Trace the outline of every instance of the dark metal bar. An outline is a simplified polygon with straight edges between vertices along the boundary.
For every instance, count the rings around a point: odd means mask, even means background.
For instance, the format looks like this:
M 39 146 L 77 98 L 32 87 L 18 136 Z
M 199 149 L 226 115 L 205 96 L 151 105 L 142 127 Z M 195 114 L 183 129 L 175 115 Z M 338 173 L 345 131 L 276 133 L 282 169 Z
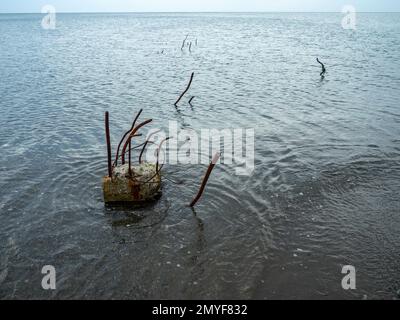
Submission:
M 176 107 L 179 102 L 189 89 L 193 80 L 194 74 L 194 72 L 192 72 L 190 80 L 186 88 L 182 94 L 180 96 L 175 103 L 175 105 Z
M 149 123 L 152 122 L 152 118 L 141 123 L 134 128 L 128 137 L 126 141 L 122 150 L 122 161 L 123 165 L 125 163 L 124 158 L 125 153 L 129 143 L 131 140 L 135 135 L 140 128 Z
M 129 176 L 132 176 L 131 163 L 131 139 L 129 142 L 129 153 L 128 157 L 129 159 L 128 166 L 129 166 L 128 170 Z
M 322 68 L 322 73 L 321 71 L 320 76 L 324 76 L 325 72 L 326 74 L 326 69 L 324 64 L 318 59 L 320 58 L 318 58 L 316 59 L 319 64 L 320 64 Z
M 190 106 L 193 107 L 192 102 L 195 97 L 196 96 L 192 96 L 188 103 L 189 103 Z
M 184 39 L 182 44 L 181 51 L 182 51 L 185 45 L 185 43 L 189 35 L 186 35 L 185 39 Z
M 143 109 L 140 109 L 140 110 L 136 116 L 133 122 L 131 129 L 124 134 L 123 137 L 119 143 L 116 154 L 116 157 L 114 162 L 114 166 L 117 166 L 119 157 L 119 154 L 120 148 L 123 142 L 126 137 L 133 129 L 134 128 L 137 121 L 139 117 L 143 111 Z M 123 158 L 123 163 L 124 161 L 124 156 Z
M 111 147 L 110 135 L 109 124 L 109 113 L 107 110 L 105 113 L 105 127 L 106 135 L 107 151 L 108 169 L 108 175 L 111 179 L 112 176 L 112 172 Z
M 157 158 L 156 169 L 156 173 L 160 172 L 159 171 L 159 157 L 160 151 L 164 142 L 169 141 L 167 140 L 171 139 L 171 137 L 168 137 L 164 139 L 160 142 L 159 147 L 157 150 Z
M 203 179 L 200 189 L 197 195 L 193 200 L 190 205 L 190 207 L 194 207 L 201 197 L 203 193 L 209 178 L 213 169 L 218 161 L 220 157 L 220 153 L 216 153 L 213 158 L 209 166 L 205 176 Z

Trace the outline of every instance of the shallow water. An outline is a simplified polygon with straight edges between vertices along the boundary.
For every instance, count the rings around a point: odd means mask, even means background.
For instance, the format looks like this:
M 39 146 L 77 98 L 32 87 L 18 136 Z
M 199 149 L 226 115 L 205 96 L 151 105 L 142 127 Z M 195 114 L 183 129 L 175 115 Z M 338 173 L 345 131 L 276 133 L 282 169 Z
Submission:
M 0 15 L 0 299 L 27 298 L 112 298 L 135 299 L 162 298 L 234 298 L 393 299 L 400 288 L 400 113 L 398 101 L 400 97 L 400 14 L 359 14 L 357 32 L 341 29 L 341 14 L 59 14 L 56 30 L 47 31 L 40 28 L 41 15 Z M 233 166 L 216 166 L 204 195 L 194 212 L 187 205 L 195 194 L 206 167 L 193 165 L 165 166 L 164 172 L 170 179 L 184 181 L 179 186 L 164 178 L 162 199 L 152 205 L 135 209 L 105 208 L 102 200 L 101 179 L 107 170 L 103 123 L 104 110 L 111 111 L 111 140 L 115 144 L 140 108 L 144 108 L 143 118 L 154 118 L 156 126 L 166 128 L 169 121 L 177 121 L 182 128 L 255 128 L 255 173 L 249 177 L 235 176 Z M 50 264 L 57 269 L 57 291 L 44 291 L 41 286 L 41 267 Z M 355 265 L 357 272 L 357 290 L 345 291 L 341 288 L 342 265 Z M 193 70 L 196 74 L 190 93 L 176 109 L 173 105 Z M 179 49 L 186 34 L 199 42 L 190 52 Z M 328 71 L 324 79 L 320 78 L 316 56 L 325 62 Z M 191 109 L 186 102 L 191 95 L 196 96 Z

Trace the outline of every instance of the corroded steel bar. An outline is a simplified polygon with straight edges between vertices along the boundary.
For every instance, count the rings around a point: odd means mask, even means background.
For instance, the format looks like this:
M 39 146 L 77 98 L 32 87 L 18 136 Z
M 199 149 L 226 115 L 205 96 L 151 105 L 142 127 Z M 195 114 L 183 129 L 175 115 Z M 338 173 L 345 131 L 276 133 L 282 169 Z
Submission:
M 128 145 L 131 140 L 135 135 L 140 128 L 149 123 L 152 122 L 152 118 L 141 123 L 134 128 L 128 137 L 126 141 L 122 150 L 122 162 L 124 165 L 125 161 L 124 162 L 126 150 L 128 146 Z
M 322 73 L 321 71 L 320 76 L 322 76 L 326 73 L 326 69 L 324 64 L 318 59 L 320 58 L 318 58 L 316 59 L 319 64 L 320 64 L 322 68 Z
M 190 80 L 186 88 L 183 93 L 182 93 L 178 99 L 175 103 L 175 105 L 176 107 L 179 102 L 189 89 L 193 80 L 194 74 L 194 72 L 192 72 Z
M 164 142 L 168 141 L 171 138 L 169 137 L 168 137 L 164 139 L 160 142 L 159 147 L 157 150 L 157 156 L 156 169 L 156 173 L 160 172 L 159 171 L 159 157 L 160 151 Z
M 107 150 L 108 168 L 108 175 L 111 179 L 112 176 L 111 149 L 110 133 L 109 126 L 109 113 L 107 110 L 105 113 L 105 126 L 106 136 Z
M 117 166 L 119 157 L 119 154 L 120 148 L 123 142 L 126 137 L 134 128 L 137 121 L 139 117 L 143 111 L 143 109 L 140 109 L 133 122 L 131 129 L 124 134 L 119 144 L 117 149 L 116 156 L 114 163 L 114 166 Z
M 192 102 L 195 97 L 196 96 L 192 96 L 188 103 L 189 103 L 190 106 L 193 107 Z
M 129 142 L 129 149 L 128 154 L 129 152 L 128 159 L 129 157 L 128 167 L 129 165 L 128 170 L 129 176 L 132 176 L 131 161 L 131 139 Z
M 184 39 L 181 47 L 181 51 L 182 51 L 185 45 L 185 43 L 189 35 L 186 35 L 185 39 Z
M 201 197 L 204 191 L 206 185 L 213 169 L 218 161 L 220 157 L 220 153 L 216 153 L 213 158 L 209 166 L 205 176 L 203 180 L 199 191 L 197 195 L 193 200 L 190 205 L 190 207 L 194 207 L 198 201 Z

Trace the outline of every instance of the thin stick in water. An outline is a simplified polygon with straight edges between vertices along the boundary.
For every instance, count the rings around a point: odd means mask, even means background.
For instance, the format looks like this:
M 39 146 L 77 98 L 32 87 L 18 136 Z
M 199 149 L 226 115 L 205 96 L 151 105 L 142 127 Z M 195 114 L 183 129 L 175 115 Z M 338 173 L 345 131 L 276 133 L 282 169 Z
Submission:
M 183 41 L 181 49 L 182 51 L 185 45 L 185 43 L 189 35 L 186 35 L 185 39 Z
M 205 176 L 203 180 L 199 191 L 197 195 L 193 200 L 190 205 L 190 207 L 194 207 L 201 197 L 204 191 L 206 185 L 213 169 L 218 161 L 220 157 L 220 153 L 216 153 L 213 158 L 209 166 Z

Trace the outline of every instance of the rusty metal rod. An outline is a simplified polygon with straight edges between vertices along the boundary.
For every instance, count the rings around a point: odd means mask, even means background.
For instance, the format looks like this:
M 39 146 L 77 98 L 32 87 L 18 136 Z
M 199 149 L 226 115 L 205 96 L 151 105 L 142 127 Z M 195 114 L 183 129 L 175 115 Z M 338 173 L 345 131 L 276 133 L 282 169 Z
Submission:
M 107 151 L 108 169 L 108 175 L 111 179 L 112 176 L 112 172 L 111 147 L 110 135 L 109 124 L 109 113 L 107 110 L 105 113 L 105 129 L 106 135 Z
M 188 103 L 189 103 L 190 106 L 193 107 L 192 102 L 195 97 L 196 96 L 192 96 Z
M 123 142 L 126 137 L 133 129 L 134 128 L 137 121 L 139 117 L 143 111 L 143 109 L 140 109 L 133 122 L 131 129 L 124 134 L 119 144 L 117 149 L 116 156 L 114 163 L 114 166 L 117 166 L 118 163 L 119 155 L 120 148 Z
M 129 151 L 128 151 L 129 153 L 128 158 L 129 158 L 128 167 L 129 165 L 128 170 L 129 176 L 132 176 L 131 163 L 131 139 L 129 142 Z
M 175 103 L 175 106 L 177 106 L 177 105 L 182 98 L 187 92 L 190 88 L 191 84 L 193 80 L 194 74 L 194 72 L 192 72 L 190 80 L 185 90 L 184 91 L 179 97 Z
M 141 123 L 134 128 L 128 137 L 126 141 L 122 150 L 122 163 L 125 164 L 125 158 L 126 150 L 128 146 L 128 145 L 131 140 L 135 135 L 140 128 L 149 123 L 152 122 L 152 118 Z
M 184 39 L 182 44 L 181 51 L 182 51 L 185 45 L 185 43 L 189 35 L 186 35 L 185 39 Z
M 140 148 L 144 146 L 145 143 L 141 143 L 141 144 L 135 146 L 130 149 L 132 151 Z M 142 136 L 142 134 L 138 134 L 140 135 L 135 135 L 134 137 Z M 125 154 L 129 152 L 129 151 L 128 149 L 125 153 Z M 121 156 L 123 155 L 119 155 L 119 158 L 123 157 Z
M 199 191 L 197 195 L 193 200 L 190 205 L 190 207 L 194 207 L 201 197 L 204 191 L 206 185 L 213 169 L 218 161 L 220 157 L 220 153 L 216 153 L 213 158 L 209 166 L 205 176 L 203 180 Z
M 156 173 L 160 172 L 159 171 L 159 157 L 160 151 L 164 142 L 169 141 L 167 140 L 171 139 L 171 137 L 168 137 L 164 139 L 160 142 L 159 147 L 157 150 L 157 158 L 156 169 Z

